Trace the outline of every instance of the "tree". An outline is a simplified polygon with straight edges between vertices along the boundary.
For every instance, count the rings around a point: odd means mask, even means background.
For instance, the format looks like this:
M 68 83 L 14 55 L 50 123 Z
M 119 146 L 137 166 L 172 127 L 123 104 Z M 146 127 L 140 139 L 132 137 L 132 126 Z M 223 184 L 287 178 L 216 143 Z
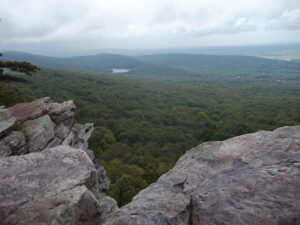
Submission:
M 4 74 L 5 70 L 7 70 L 11 73 L 18 72 L 26 75 L 31 76 L 32 73 L 39 69 L 38 67 L 29 63 L 25 62 L 15 62 L 0 60 L 0 105 L 10 106 L 20 102 L 33 100 L 33 97 L 27 96 L 22 95 L 19 91 L 17 87 L 15 87 L 9 84 L 9 82 L 27 82 L 24 78 L 5 73 Z M 4 56 L 2 55 L 4 54 L 0 53 L 0 57 Z
M 110 186 L 110 189 L 109 194 L 116 199 L 119 204 L 120 207 L 130 202 L 137 192 L 147 186 L 147 183 L 140 177 L 134 177 L 130 175 L 126 174 L 119 179 L 114 183 Z

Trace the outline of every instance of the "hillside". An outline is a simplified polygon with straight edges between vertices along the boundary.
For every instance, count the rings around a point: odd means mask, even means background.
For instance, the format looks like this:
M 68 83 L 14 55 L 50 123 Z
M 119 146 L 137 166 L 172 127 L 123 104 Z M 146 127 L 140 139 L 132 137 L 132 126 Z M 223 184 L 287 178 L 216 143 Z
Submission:
M 90 56 L 79 56 L 67 58 L 51 57 L 38 55 L 22 52 L 13 51 L 3 52 L 3 58 L 8 60 L 15 61 L 25 61 L 30 62 L 36 65 L 50 68 L 89 72 L 110 72 L 109 69 L 118 68 L 123 68 L 128 69 L 136 67 L 144 63 L 136 59 L 130 57 L 114 54 L 101 54 Z
M 130 69 L 129 72 L 120 74 L 120 76 L 128 76 L 137 78 L 170 81 L 180 81 L 191 82 L 199 80 L 198 77 L 204 78 L 231 77 L 239 78 L 240 77 L 247 77 L 257 79 L 270 79 L 293 80 L 299 80 L 300 63 L 255 57 L 251 56 L 231 55 L 212 55 L 190 54 L 163 54 L 139 56 L 135 57 L 113 54 L 103 54 L 65 58 L 48 57 L 19 52 L 4 52 L 4 58 L 10 60 L 27 61 L 37 65 L 50 68 L 76 71 L 111 74 L 111 69 Z
M 170 67 L 182 69 L 196 73 L 199 73 L 210 76 L 227 77 L 246 77 L 270 79 L 300 79 L 300 64 L 296 62 L 290 62 L 277 60 L 265 59 L 257 57 L 234 55 L 211 55 L 189 54 L 161 54 L 157 55 L 150 55 L 137 57 L 144 61 L 159 65 L 170 66 Z

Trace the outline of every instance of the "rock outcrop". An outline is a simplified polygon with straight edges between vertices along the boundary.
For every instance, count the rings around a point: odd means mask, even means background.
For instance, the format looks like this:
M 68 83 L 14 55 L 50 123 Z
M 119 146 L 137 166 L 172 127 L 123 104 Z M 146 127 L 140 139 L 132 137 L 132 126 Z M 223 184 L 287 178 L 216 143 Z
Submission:
M 0 167 L 1 171 L 0 176 L 0 224 L 21 224 L 25 225 L 56 224 L 90 224 L 92 225 L 102 223 L 108 213 L 114 205 L 113 201 L 104 206 L 102 201 L 106 200 L 100 195 L 97 172 L 93 163 L 84 151 L 64 146 L 59 146 L 51 149 L 47 149 L 42 152 L 28 154 L 21 156 L 14 156 L 0 159 Z
M 22 103 L 7 109 L 0 107 L 0 225 L 17 224 L 42 224 L 46 225 L 63 224 L 132 225 L 229 225 L 233 224 L 246 225 L 269 225 L 273 224 L 284 225 L 295 225 L 300 223 L 300 126 L 280 128 L 272 132 L 262 131 L 237 137 L 220 142 L 204 143 L 189 151 L 179 159 L 174 168 L 162 176 L 154 183 L 134 197 L 133 201 L 118 210 L 115 202 L 103 192 L 109 188 L 109 182 L 104 169 L 97 161 L 92 151 L 88 150 L 88 140 L 93 130 L 93 124 L 80 125 L 73 122 L 75 106 L 72 101 L 54 103 L 48 98 L 43 98 L 30 103 Z
M 292 225 L 300 224 L 300 126 L 294 127 L 283 127 L 272 132 L 262 131 L 251 134 L 244 135 L 221 142 L 214 142 L 202 144 L 191 150 L 181 157 L 172 170 L 160 177 L 158 181 L 139 193 L 130 203 L 111 215 L 109 221 L 104 225 L 188 225 L 230 225 L 234 224 L 245 225 L 271 225 L 275 224 L 282 225 Z
M 76 107 L 72 100 L 59 103 L 52 102 L 48 96 L 31 102 L 20 103 L 10 108 L 0 107 L 0 157 L 6 157 L 16 155 L 21 155 L 33 152 L 40 152 L 53 147 L 60 145 L 68 146 L 86 151 L 86 152 L 94 163 L 98 172 L 99 182 L 101 191 L 107 190 L 109 186 L 109 182 L 104 169 L 95 158 L 93 152 L 87 149 L 88 147 L 88 140 L 94 128 L 92 123 L 88 123 L 83 125 L 73 122 Z
M 76 108 L 72 101 L 68 101 L 61 103 L 54 103 L 47 97 L 31 102 L 18 104 L 10 108 L 0 107 L 0 224 L 79 224 L 103 224 L 110 213 L 117 207 L 116 202 L 102 192 L 109 188 L 109 180 L 104 169 L 96 159 L 93 152 L 88 149 L 88 140 L 94 128 L 92 122 L 82 125 L 73 122 L 75 109 Z

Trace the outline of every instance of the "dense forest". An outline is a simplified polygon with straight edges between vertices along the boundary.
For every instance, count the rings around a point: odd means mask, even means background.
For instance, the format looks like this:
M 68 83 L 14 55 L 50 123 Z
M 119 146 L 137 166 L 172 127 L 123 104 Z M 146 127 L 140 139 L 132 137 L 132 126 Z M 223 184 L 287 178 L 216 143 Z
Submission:
M 187 61 L 191 68 L 188 75 L 181 79 L 187 68 L 179 63 L 174 62 L 183 55 L 178 55 L 161 59 L 159 55 L 156 63 L 162 62 L 157 67 L 141 64 L 136 66 L 143 69 L 144 73 L 139 73 L 134 77 L 142 77 L 147 74 L 146 80 L 109 75 L 92 74 L 41 68 L 43 69 L 31 68 L 36 72 L 29 76 L 16 73 L 14 77 L 27 82 L 17 82 L 13 79 L 0 82 L 0 104 L 11 105 L 19 101 L 24 101 L 34 98 L 49 96 L 56 101 L 64 101 L 72 98 L 77 106 L 76 119 L 80 123 L 91 122 L 95 123 L 95 129 L 89 141 L 89 148 L 93 150 L 100 162 L 106 169 L 112 183 L 108 194 L 115 198 L 121 206 L 128 203 L 137 192 L 153 182 L 162 174 L 169 170 L 184 152 L 204 142 L 224 139 L 259 130 L 272 130 L 278 127 L 283 126 L 300 124 L 300 91 L 299 64 L 295 63 L 275 62 L 267 60 L 265 65 L 252 60 L 258 60 L 252 56 L 248 65 L 245 61 L 243 67 L 236 62 L 232 61 L 233 66 L 231 70 L 221 63 L 217 61 L 215 71 L 224 69 L 224 74 L 216 73 L 210 76 L 199 75 L 208 68 L 201 67 L 197 71 L 197 60 Z M 253 64 L 258 64 L 254 69 L 249 69 Z M 240 76 L 242 70 L 248 75 Z M 252 74 L 264 74 L 268 76 L 257 76 Z

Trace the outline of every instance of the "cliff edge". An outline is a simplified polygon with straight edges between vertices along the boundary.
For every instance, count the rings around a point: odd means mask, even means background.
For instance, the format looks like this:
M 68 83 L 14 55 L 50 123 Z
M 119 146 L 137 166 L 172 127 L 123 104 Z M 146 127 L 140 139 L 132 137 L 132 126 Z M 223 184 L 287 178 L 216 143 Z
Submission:
M 300 223 L 300 126 L 284 127 L 271 131 L 261 131 L 232 138 L 224 141 L 204 143 L 189 151 L 180 158 L 173 169 L 163 175 L 155 182 L 135 196 L 132 202 L 118 209 L 114 201 L 103 192 L 109 188 L 109 182 L 104 170 L 94 157 L 93 152 L 88 150 L 87 141 L 93 129 L 93 124 L 80 125 L 73 122 L 75 106 L 72 101 L 54 103 L 48 98 L 42 98 L 30 103 L 22 103 L 10 108 L 0 107 L 0 224 L 77 224 L 122 225 L 186 225 L 245 224 L 258 225 L 262 224 L 295 225 Z
M 88 149 L 88 140 L 94 128 L 92 122 L 83 125 L 73 122 L 76 108 L 72 100 L 56 104 L 46 97 L 31 102 L 21 103 L 9 108 L 0 107 L 0 224 L 96 224 L 104 222 L 108 214 L 117 207 L 116 202 L 103 193 L 109 188 L 109 180 L 104 169 L 97 161 L 92 151 Z

